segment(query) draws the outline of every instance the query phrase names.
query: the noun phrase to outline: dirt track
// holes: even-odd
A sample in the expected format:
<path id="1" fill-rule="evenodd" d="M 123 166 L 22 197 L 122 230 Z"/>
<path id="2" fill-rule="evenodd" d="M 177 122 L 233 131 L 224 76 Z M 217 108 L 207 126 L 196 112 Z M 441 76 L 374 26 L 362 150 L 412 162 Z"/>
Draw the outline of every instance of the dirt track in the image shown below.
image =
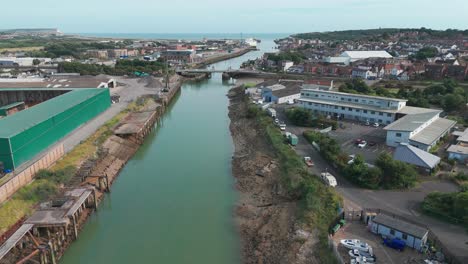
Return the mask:
<path id="1" fill-rule="evenodd" d="M 239 192 L 239 201 L 236 207 L 236 219 L 241 237 L 243 262 L 248 264 L 259 263 L 273 264 L 278 263 L 322 263 L 314 255 L 313 249 L 317 242 L 316 236 L 300 229 L 296 219 L 297 207 L 296 202 L 291 200 L 283 189 L 280 182 L 280 174 L 274 152 L 263 135 L 255 120 L 246 117 L 247 109 L 247 104 L 244 98 L 244 90 L 240 87 L 232 88 L 228 95 L 230 99 L 229 116 L 231 120 L 230 128 L 235 146 L 235 151 L 232 163 L 233 175 L 236 179 L 236 187 Z"/>

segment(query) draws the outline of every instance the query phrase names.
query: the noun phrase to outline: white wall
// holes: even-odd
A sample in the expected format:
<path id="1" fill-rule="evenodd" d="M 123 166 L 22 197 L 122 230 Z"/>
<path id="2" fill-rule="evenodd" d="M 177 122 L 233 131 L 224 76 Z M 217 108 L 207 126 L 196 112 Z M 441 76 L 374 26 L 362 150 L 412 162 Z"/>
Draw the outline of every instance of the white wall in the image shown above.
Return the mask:
<path id="1" fill-rule="evenodd" d="M 405 131 L 398 131 L 388 130 L 387 133 L 386 140 L 386 144 L 389 146 L 396 147 L 401 143 L 409 143 L 410 133 L 411 132 Z M 401 137 L 397 137 L 398 132 L 399 133 L 401 134 Z"/>
<path id="2" fill-rule="evenodd" d="M 276 103 L 281 104 L 286 103 L 290 100 L 296 100 L 300 98 L 300 93 L 296 94 L 295 94 L 278 98 Z"/>

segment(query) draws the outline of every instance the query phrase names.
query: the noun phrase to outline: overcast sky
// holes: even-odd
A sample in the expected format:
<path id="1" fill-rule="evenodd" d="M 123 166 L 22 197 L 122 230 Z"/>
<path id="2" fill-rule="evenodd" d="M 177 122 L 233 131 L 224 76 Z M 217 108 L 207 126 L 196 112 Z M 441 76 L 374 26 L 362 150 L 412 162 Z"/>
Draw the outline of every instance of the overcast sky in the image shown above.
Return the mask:
<path id="1" fill-rule="evenodd" d="M 234 0 L 230 1 L 216 0 L 73 0 L 4 0 L 0 5 L 2 13 L 0 20 L 0 28 L 27 28 L 50 27 L 58 28 L 66 33 L 219 33 L 286 33 L 388 27 L 424 27 L 438 29 L 455 28 L 468 30 L 468 0 L 300 0 Z"/>

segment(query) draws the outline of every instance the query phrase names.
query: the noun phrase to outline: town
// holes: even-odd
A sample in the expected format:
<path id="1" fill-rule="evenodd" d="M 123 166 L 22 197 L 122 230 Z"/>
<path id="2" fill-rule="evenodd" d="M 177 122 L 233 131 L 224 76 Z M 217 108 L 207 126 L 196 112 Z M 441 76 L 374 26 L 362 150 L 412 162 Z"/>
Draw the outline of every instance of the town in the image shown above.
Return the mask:
<path id="1" fill-rule="evenodd" d="M 185 207 L 190 198 L 194 208 L 207 208 L 201 201 L 218 199 L 222 208 L 235 208 L 220 221 L 229 222 L 233 213 L 242 244 L 242 254 L 247 263 L 295 263 L 320 253 L 316 260 L 326 263 L 465 263 L 468 259 L 468 66 L 468 30 L 380 29 L 303 33 L 272 39 L 240 34 L 234 38 L 201 38 L 195 39 L 100 37 L 64 34 L 59 29 L 0 30 L 0 263 L 66 263 L 69 245 L 78 244 L 83 247 L 96 243 L 89 228 L 91 215 L 102 217 L 110 216 L 109 197 L 123 205 L 141 193 L 157 195 L 169 191 L 165 183 L 180 187 L 182 194 L 166 197 L 152 196 L 156 201 L 142 199 L 147 211 L 154 211 L 151 202 L 162 211 L 174 206 L 203 218 Z M 150 231 L 127 233 L 125 223 L 114 223 L 120 228 L 106 231 L 125 234 L 129 240 L 139 239 Z M 213 240 L 227 230 L 213 217 L 208 222 L 220 230 L 204 233 Z M 138 219 L 140 204 L 131 204 L 121 212 Z M 193 220 L 187 215 L 177 220 L 187 234 Z M 159 232 L 150 239 L 163 239 L 168 223 L 154 227 Z M 232 171 L 221 186 L 212 187 L 226 171 Z M 239 201 L 226 201 L 224 194 L 232 191 Z M 211 204 L 204 215 L 221 209 Z M 110 227 L 116 215 L 101 221 Z M 135 261 L 145 261 L 138 252 L 132 252 Z M 122 187 L 131 188 L 131 194 L 123 192 Z M 218 131 L 230 139 L 218 138 Z M 163 204 L 169 198 L 173 205 Z M 180 203 L 172 197 L 180 195 Z"/>

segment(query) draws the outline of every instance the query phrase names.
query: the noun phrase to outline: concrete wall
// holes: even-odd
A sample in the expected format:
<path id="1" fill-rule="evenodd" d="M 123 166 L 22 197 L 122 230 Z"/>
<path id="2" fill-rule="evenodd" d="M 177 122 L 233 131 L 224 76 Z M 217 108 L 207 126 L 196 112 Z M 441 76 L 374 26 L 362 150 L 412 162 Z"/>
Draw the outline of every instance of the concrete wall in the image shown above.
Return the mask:
<path id="1" fill-rule="evenodd" d="M 10 176 L 10 174 L 4 177 L 12 177 L 0 186 L 0 203 L 4 202 L 14 194 L 17 190 L 26 185 L 30 183 L 33 179 L 35 175 L 39 170 L 48 168 L 51 166 L 64 155 L 64 148 L 62 143 L 52 149 L 41 158 L 25 169 L 20 172 L 15 172 L 14 176 Z"/>
<path id="2" fill-rule="evenodd" d="M 296 100 L 300 98 L 300 94 L 298 93 L 299 94 L 295 94 L 287 96 L 286 96 L 279 98 L 276 99 L 276 103 L 281 104 L 286 103 L 291 100 Z"/>

